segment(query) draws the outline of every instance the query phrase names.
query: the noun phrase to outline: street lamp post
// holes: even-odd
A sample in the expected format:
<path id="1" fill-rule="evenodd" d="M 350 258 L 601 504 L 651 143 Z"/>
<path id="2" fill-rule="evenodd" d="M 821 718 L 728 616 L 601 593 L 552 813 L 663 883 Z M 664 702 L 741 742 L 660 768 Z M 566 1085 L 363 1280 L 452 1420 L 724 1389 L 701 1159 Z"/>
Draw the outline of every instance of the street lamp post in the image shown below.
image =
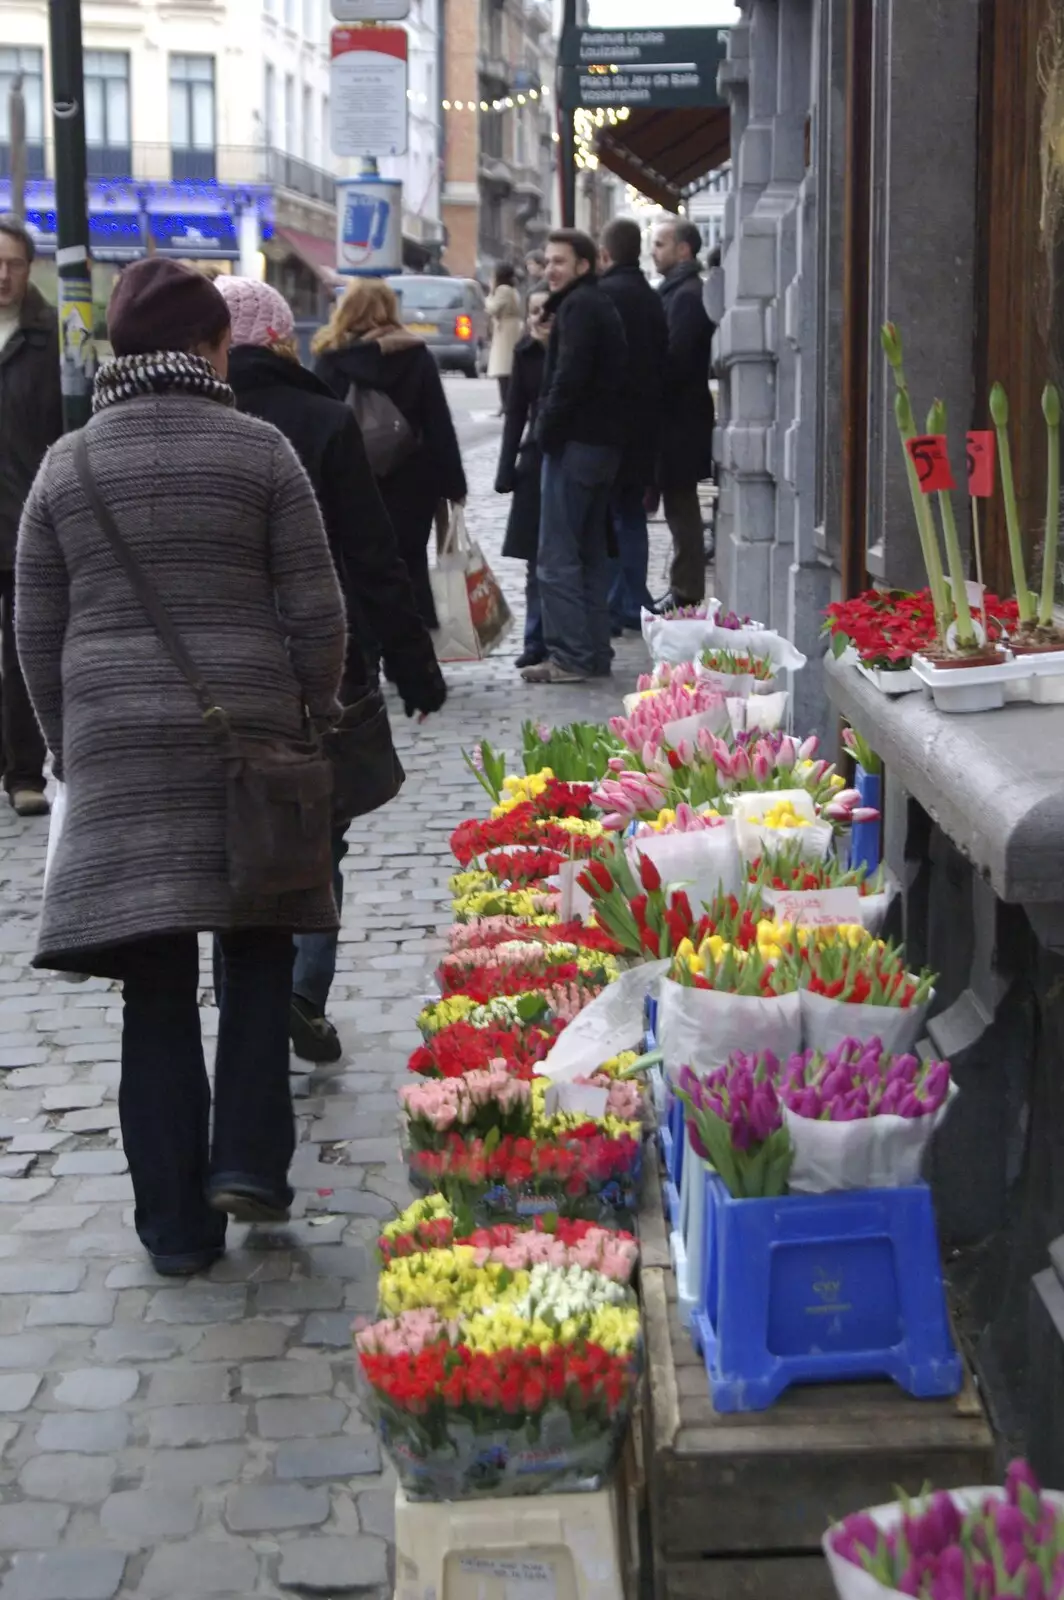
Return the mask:
<path id="1" fill-rule="evenodd" d="M 91 413 L 91 393 L 96 361 L 95 355 L 86 186 L 87 182 L 85 135 L 81 0 L 49 0 L 49 13 L 57 226 L 56 252 L 64 429 L 70 431 L 85 425 Z"/>

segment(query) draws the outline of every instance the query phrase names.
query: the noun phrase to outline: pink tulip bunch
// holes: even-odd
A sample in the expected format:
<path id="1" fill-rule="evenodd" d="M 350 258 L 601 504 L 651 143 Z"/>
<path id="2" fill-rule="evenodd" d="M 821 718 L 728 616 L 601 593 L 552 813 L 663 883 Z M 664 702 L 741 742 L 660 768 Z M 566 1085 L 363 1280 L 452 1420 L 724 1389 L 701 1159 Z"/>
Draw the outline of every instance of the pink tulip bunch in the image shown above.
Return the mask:
<path id="1" fill-rule="evenodd" d="M 405 1311 L 396 1317 L 386 1319 L 358 1328 L 356 1323 L 355 1342 L 357 1350 L 370 1354 L 416 1357 L 428 1345 L 435 1343 L 451 1330 L 434 1308 L 424 1307 Z"/>
<path id="2" fill-rule="evenodd" d="M 609 719 L 609 730 L 634 753 L 642 756 L 646 748 L 655 756 L 663 744 L 665 725 L 705 712 L 718 711 L 725 705 L 725 697 L 718 691 L 700 682 L 689 687 L 683 684 L 673 684 L 660 692 L 638 702 L 628 716 L 619 716 Z"/>
<path id="3" fill-rule="evenodd" d="M 696 833 L 726 826 L 727 819 L 708 811 L 698 811 L 685 801 L 676 806 L 674 820 L 663 824 L 639 822 L 635 830 L 635 837 L 654 837 L 666 834 L 681 833 Z"/>
<path id="4" fill-rule="evenodd" d="M 673 665 L 667 662 L 658 663 L 651 674 L 641 674 L 636 682 L 638 692 L 659 691 L 674 686 L 694 686 L 698 677 L 694 663 L 689 661 Z"/>
<path id="5" fill-rule="evenodd" d="M 655 815 L 665 806 L 670 781 L 657 771 L 640 772 L 614 769 L 613 777 L 604 777 L 591 795 L 591 803 L 606 813 L 602 822 L 607 829 L 621 830 L 638 815 L 645 813 Z"/>
<path id="6" fill-rule="evenodd" d="M 835 794 L 822 810 L 822 815 L 827 819 L 845 826 L 859 823 L 879 820 L 880 812 L 876 808 L 863 805 L 860 793 L 855 789 L 846 789 Z"/>

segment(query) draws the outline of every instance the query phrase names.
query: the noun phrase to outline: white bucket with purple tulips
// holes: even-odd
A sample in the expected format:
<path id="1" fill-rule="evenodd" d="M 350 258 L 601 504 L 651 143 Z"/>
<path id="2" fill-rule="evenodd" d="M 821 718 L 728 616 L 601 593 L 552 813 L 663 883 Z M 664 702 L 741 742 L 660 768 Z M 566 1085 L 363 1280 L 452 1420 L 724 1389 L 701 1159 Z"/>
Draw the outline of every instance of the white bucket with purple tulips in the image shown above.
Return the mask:
<path id="1" fill-rule="evenodd" d="M 1022 1596 L 1026 1600 L 1060 1600 L 1064 1593 L 1064 1494 L 1042 1490 L 1030 1467 L 1020 1460 L 1009 1465 L 1004 1488 L 967 1487 L 900 1500 L 851 1515 L 827 1530 L 822 1543 L 839 1600 L 902 1600 L 909 1595 L 924 1600 L 994 1600 L 1006 1596 Z"/>
<path id="2" fill-rule="evenodd" d="M 774 1074 L 794 1155 L 788 1184 L 793 1193 L 820 1193 L 858 1189 L 907 1187 L 919 1182 L 925 1153 L 958 1091 L 946 1061 L 921 1061 L 913 1054 L 891 1054 L 880 1039 L 846 1039 L 831 1052 L 808 1049 L 785 1060 Z"/>

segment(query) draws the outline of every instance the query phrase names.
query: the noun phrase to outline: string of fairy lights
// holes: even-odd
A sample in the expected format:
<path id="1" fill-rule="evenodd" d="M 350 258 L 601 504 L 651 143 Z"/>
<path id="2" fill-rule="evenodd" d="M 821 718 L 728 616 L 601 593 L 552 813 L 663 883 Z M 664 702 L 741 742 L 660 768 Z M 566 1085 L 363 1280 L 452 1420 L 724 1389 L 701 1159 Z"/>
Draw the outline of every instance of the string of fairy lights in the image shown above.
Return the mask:
<path id="1" fill-rule="evenodd" d="M 541 84 L 537 87 L 531 87 L 523 92 L 493 99 L 442 99 L 440 103 L 443 110 L 449 112 L 504 112 L 527 104 L 546 101 L 551 93 L 549 85 Z M 418 104 L 429 104 L 429 97 L 425 94 L 407 90 L 407 99 Z"/>

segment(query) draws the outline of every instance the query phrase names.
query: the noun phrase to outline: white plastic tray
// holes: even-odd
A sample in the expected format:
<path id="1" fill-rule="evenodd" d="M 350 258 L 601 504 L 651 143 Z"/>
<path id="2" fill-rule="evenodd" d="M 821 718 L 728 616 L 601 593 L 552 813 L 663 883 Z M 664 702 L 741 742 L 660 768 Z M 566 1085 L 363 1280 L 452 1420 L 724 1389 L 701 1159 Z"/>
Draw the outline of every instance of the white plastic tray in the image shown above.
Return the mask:
<path id="1" fill-rule="evenodd" d="M 919 680 L 930 689 L 937 709 L 949 713 L 968 713 L 1002 708 L 1006 702 L 1006 686 L 1032 676 L 1028 661 L 1019 662 L 1010 660 L 994 665 L 954 669 L 938 669 L 918 654 L 913 659 L 912 671 Z"/>

